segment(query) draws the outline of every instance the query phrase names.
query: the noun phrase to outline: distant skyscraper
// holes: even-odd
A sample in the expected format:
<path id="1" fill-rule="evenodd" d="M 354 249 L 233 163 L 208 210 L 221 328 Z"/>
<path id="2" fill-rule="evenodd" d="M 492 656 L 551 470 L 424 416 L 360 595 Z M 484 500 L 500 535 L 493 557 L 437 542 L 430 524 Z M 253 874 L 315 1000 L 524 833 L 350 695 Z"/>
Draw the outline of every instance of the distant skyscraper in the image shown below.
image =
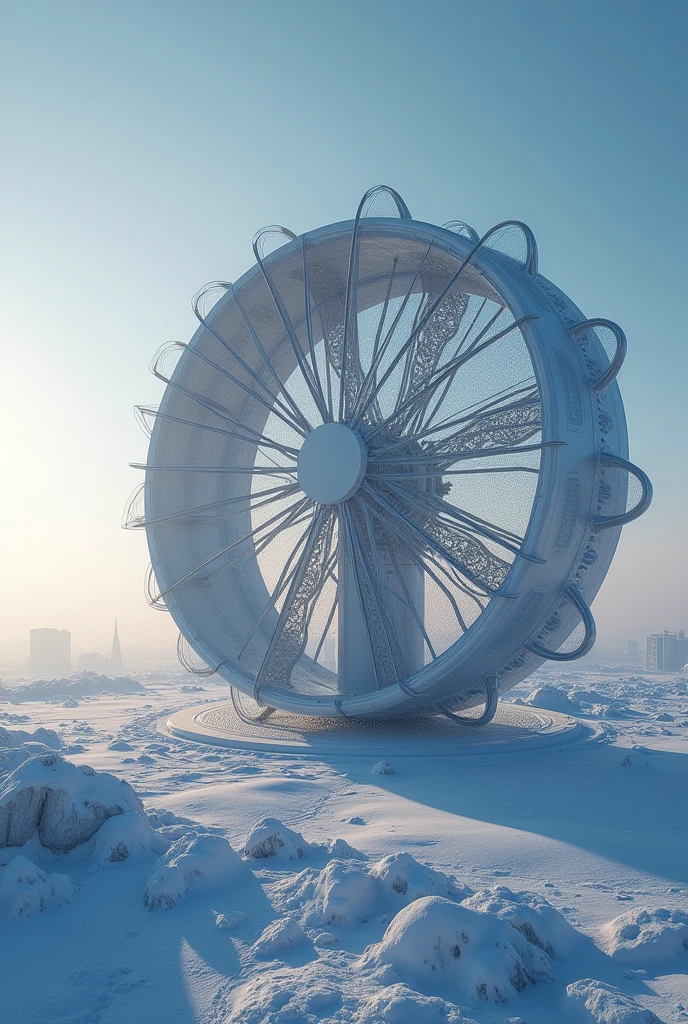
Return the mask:
<path id="1" fill-rule="evenodd" d="M 110 662 L 110 674 L 114 676 L 123 674 L 124 670 L 119 638 L 118 634 L 117 619 L 115 619 L 115 623 Z"/>
<path id="2" fill-rule="evenodd" d="M 661 634 L 653 634 L 647 638 L 646 647 L 646 668 L 650 670 L 668 672 L 680 672 L 688 661 L 688 642 L 685 637 L 684 631 L 672 632 L 665 631 Z"/>
<path id="3" fill-rule="evenodd" d="M 71 635 L 69 631 L 50 628 L 38 628 L 30 630 L 30 656 L 29 660 L 30 674 L 35 677 L 44 678 L 64 677 L 71 675 Z"/>
<path id="4" fill-rule="evenodd" d="M 634 665 L 638 663 L 638 645 L 636 641 L 628 641 L 627 646 L 627 659 L 629 663 Z"/>

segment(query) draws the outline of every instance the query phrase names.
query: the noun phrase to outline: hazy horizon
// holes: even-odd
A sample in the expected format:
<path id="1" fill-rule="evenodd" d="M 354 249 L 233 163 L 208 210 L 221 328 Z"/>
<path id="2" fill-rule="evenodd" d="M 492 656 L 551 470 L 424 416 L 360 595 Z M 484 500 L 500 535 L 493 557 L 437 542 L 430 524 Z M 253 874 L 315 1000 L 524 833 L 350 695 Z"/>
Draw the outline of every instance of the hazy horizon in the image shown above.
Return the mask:
<path id="1" fill-rule="evenodd" d="M 111 9 L 76 3 L 54 6 L 30 2 L 5 8 L 2 50 L 3 111 L 0 326 L 5 341 L 2 474 L 4 485 L 0 659 L 28 642 L 29 628 L 45 626 L 71 630 L 73 651 L 109 651 L 116 616 L 123 646 L 172 651 L 177 630 L 169 617 L 148 609 L 142 592 L 147 555 L 144 535 L 120 530 L 122 510 L 141 477 L 127 463 L 144 460 L 148 441 L 133 421 L 133 404 L 158 401 L 163 388 L 147 371 L 153 353 L 165 340 L 188 340 L 195 329 L 190 297 L 210 279 L 236 280 L 252 263 L 251 236 L 266 223 L 283 223 L 296 232 L 352 217 L 362 192 L 381 181 L 400 190 L 416 219 L 439 223 L 461 217 L 481 232 L 507 217 L 528 222 L 538 239 L 541 272 L 562 287 L 587 314 L 617 320 L 628 334 L 629 354 L 619 379 L 628 417 L 631 459 L 648 472 L 656 492 L 649 514 L 625 528 L 614 563 L 593 607 L 602 649 L 666 629 L 688 628 L 685 543 L 686 473 L 682 465 L 688 356 L 678 298 L 683 294 L 686 141 L 680 129 L 686 91 L 681 69 L 687 8 L 639 3 L 563 6 L 541 3 L 427 4 L 420 21 L 416 4 L 362 5 L 202 4 L 204 18 L 192 6 L 122 3 Z"/>

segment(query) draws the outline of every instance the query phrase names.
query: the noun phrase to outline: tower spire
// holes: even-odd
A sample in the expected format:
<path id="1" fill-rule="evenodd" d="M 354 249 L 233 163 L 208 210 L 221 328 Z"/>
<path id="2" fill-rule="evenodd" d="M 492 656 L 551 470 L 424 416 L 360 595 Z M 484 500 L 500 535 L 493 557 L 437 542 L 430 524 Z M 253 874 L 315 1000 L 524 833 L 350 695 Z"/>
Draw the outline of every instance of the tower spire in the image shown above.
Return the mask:
<path id="1" fill-rule="evenodd" d="M 110 660 L 110 670 L 112 675 L 119 675 L 123 673 L 124 669 L 118 632 L 117 617 L 115 621 L 112 648 Z"/>

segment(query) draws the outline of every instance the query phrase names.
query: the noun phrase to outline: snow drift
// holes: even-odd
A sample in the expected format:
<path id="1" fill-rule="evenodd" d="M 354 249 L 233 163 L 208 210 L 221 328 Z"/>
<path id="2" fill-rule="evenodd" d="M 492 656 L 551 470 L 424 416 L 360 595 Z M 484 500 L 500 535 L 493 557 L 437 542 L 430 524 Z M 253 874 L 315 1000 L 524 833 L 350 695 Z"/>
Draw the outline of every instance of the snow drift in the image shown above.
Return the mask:
<path id="1" fill-rule="evenodd" d="M 69 902 L 78 892 L 78 887 L 67 875 L 59 873 L 48 874 L 27 858 L 21 855 L 12 859 L 4 869 L 0 869 L 0 912 L 4 917 L 15 918 L 36 916 L 51 907 Z"/>
<path id="2" fill-rule="evenodd" d="M 98 696 L 105 693 L 116 694 L 142 694 L 147 690 L 138 682 L 128 677 L 109 677 L 93 673 L 87 673 L 76 677 L 36 681 L 17 687 L 0 687 L 0 700 L 16 704 L 31 701 L 45 701 L 71 699 L 89 696 Z"/>
<path id="3" fill-rule="evenodd" d="M 671 958 L 675 955 L 688 955 L 688 913 L 679 910 L 636 908 L 619 916 L 602 927 L 601 932 L 603 949 L 617 962 L 638 966 L 642 966 Z"/>
<path id="4" fill-rule="evenodd" d="M 585 979 L 566 986 L 568 996 L 582 1005 L 587 1013 L 584 1019 L 593 1024 L 662 1024 L 661 1020 L 653 1013 L 643 1007 L 632 998 L 613 986 L 597 980 Z"/>
<path id="5" fill-rule="evenodd" d="M 144 888 L 144 903 L 150 910 L 171 908 L 188 896 L 202 891 L 246 882 L 251 876 L 250 870 L 224 837 L 207 833 L 198 835 L 190 834 L 176 841 L 159 862 Z"/>
<path id="6" fill-rule="evenodd" d="M 398 980 L 418 979 L 422 982 L 451 987 L 465 999 L 506 1003 L 526 987 L 553 980 L 550 957 L 538 946 L 533 944 L 511 924 L 491 914 L 481 913 L 441 897 L 431 896 L 416 900 L 396 915 L 379 943 L 369 946 L 359 961 L 360 968 L 389 968 Z"/>

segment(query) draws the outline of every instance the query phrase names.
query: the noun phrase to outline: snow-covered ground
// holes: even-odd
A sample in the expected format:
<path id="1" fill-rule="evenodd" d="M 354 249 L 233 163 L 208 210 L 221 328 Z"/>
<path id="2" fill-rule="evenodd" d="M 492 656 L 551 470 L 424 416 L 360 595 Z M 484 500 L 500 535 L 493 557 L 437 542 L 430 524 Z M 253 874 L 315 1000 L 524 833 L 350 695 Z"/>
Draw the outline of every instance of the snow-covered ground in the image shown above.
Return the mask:
<path id="1" fill-rule="evenodd" d="M 433 1024 L 448 1021 L 483 1024 L 635 1024 L 688 1022 L 688 686 L 685 678 L 576 669 L 541 671 L 508 698 L 574 715 L 597 728 L 577 741 L 514 752 L 434 757 L 430 745 L 394 758 L 393 774 L 370 773 L 375 761 L 367 756 L 296 756 L 199 745 L 161 735 L 157 724 L 175 709 L 221 699 L 222 689 L 206 679 L 200 692 L 189 677 L 143 679 L 128 692 L 98 694 L 98 685 L 33 691 L 44 699 L 0 704 L 0 1021 L 4 1024 L 256 1024 L 329 1021 L 356 1024 Z"/>

